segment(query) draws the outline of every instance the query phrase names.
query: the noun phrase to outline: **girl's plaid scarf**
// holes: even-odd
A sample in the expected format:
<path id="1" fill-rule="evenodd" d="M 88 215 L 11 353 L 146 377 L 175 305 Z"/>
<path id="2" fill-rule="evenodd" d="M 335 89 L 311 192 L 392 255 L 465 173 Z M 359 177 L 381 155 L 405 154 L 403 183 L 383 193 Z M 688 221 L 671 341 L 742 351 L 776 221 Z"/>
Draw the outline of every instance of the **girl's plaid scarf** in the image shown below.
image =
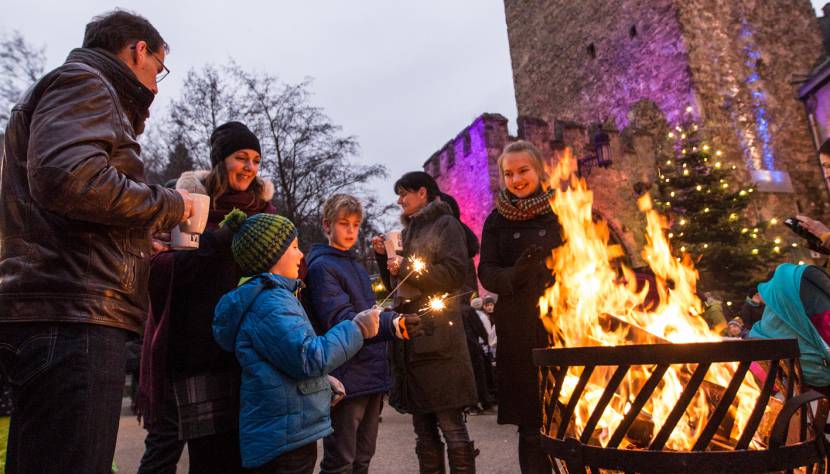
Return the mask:
<path id="1" fill-rule="evenodd" d="M 552 209 L 548 200 L 553 196 L 553 190 L 544 191 L 532 197 L 521 199 L 516 198 L 508 193 L 506 190 L 501 190 L 498 196 L 497 203 L 497 209 L 500 214 L 507 219 L 517 221 L 530 220 L 537 216 L 552 213 Z"/>

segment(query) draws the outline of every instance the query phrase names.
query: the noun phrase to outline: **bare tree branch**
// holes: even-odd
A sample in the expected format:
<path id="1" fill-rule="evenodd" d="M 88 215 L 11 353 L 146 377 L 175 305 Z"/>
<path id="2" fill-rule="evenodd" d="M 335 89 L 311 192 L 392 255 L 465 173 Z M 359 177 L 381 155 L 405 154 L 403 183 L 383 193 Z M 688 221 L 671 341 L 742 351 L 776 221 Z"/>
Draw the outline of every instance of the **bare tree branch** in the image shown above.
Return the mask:
<path id="1" fill-rule="evenodd" d="M 8 121 L 11 108 L 19 100 L 23 93 L 43 75 L 46 59 L 44 47 L 37 48 L 28 43 L 19 32 L 15 31 L 8 35 L 0 36 L 0 130 L 4 130 Z"/>

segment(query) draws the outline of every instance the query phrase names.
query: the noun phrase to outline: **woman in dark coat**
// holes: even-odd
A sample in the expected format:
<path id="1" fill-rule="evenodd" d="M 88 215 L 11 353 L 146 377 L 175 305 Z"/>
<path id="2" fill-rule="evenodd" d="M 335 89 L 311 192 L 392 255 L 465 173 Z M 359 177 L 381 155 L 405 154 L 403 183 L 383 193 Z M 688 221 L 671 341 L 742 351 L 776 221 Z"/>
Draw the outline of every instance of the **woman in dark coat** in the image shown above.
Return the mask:
<path id="1" fill-rule="evenodd" d="M 211 199 L 206 231 L 202 234 L 198 250 L 182 250 L 160 254 L 153 259 L 151 286 L 158 286 L 160 280 L 166 281 L 165 287 L 151 293 L 154 314 L 167 307 L 166 348 L 148 348 L 158 358 L 164 358 L 164 368 L 155 367 L 152 372 L 156 375 L 161 371 L 171 386 L 177 411 L 179 439 L 187 441 L 191 473 L 225 473 L 242 472 L 238 432 L 240 368 L 234 354 L 221 349 L 213 339 L 212 328 L 215 307 L 221 296 L 238 286 L 242 273 L 232 256 L 231 247 L 232 233 L 217 226 L 227 213 L 237 207 L 248 215 L 277 212 L 270 201 L 273 195 L 273 185 L 257 176 L 261 158 L 260 144 L 256 136 L 244 125 L 238 122 L 230 122 L 217 128 L 210 137 L 212 170 L 186 172 L 177 180 L 176 187 L 190 192 L 209 195 Z M 157 336 L 145 334 L 145 346 L 159 340 Z M 150 441 L 152 429 L 147 444 L 148 450 L 155 448 Z"/>
<path id="2" fill-rule="evenodd" d="M 423 474 L 444 472 L 444 446 L 439 435 L 439 427 L 447 444 L 447 455 L 451 472 L 464 473 L 475 472 L 475 449 L 467 431 L 463 409 L 478 402 L 458 297 L 447 299 L 446 309 L 423 318 L 432 324 L 423 336 L 408 341 L 394 340 L 392 348 L 393 385 L 389 403 L 401 412 L 412 413 L 420 470 Z M 373 246 L 378 258 L 384 282 L 388 288 L 394 288 L 397 279 L 408 275 L 408 257 L 420 257 L 426 264 L 426 272 L 407 281 L 396 296 L 396 311 L 400 313 L 417 313 L 426 307 L 429 296 L 458 295 L 464 287 L 469 257 L 464 229 L 447 204 L 440 200 L 438 187 L 432 177 L 423 172 L 410 172 L 402 176 L 394 185 L 402 211 L 403 233 L 403 255 L 387 257 L 383 243 L 374 238 Z"/>
<path id="3" fill-rule="evenodd" d="M 508 145 L 499 159 L 500 176 L 503 188 L 498 197 L 497 207 L 485 221 L 482 234 L 482 246 L 479 267 L 479 278 L 483 287 L 499 295 L 494 314 L 498 344 L 496 368 L 498 393 L 498 423 L 518 425 L 519 435 L 519 459 L 522 473 L 546 473 L 551 471 L 550 462 L 540 447 L 541 405 L 537 385 L 537 371 L 532 362 L 532 349 L 546 347 L 548 343 L 548 335 L 539 318 L 538 299 L 553 281 L 552 273 L 545 265 L 546 258 L 551 255 L 551 250 L 562 243 L 558 221 L 548 202 L 551 192 L 546 189 L 544 169 L 539 151 L 530 142 L 520 141 Z"/>
<path id="4" fill-rule="evenodd" d="M 470 414 L 480 414 L 494 403 L 491 396 L 491 390 L 487 380 L 488 363 L 484 350 L 480 344 L 479 339 L 487 341 L 488 337 L 483 325 L 476 311 L 470 304 L 471 295 L 478 291 L 478 282 L 474 259 L 480 250 L 479 241 L 475 234 L 467 225 L 460 221 L 460 208 L 455 198 L 441 191 L 439 198 L 450 206 L 453 214 L 460 222 L 465 231 L 468 253 L 467 274 L 463 290 L 464 296 L 459 298 L 459 302 L 466 335 L 468 348 L 479 400 L 478 405 L 468 408 Z"/>

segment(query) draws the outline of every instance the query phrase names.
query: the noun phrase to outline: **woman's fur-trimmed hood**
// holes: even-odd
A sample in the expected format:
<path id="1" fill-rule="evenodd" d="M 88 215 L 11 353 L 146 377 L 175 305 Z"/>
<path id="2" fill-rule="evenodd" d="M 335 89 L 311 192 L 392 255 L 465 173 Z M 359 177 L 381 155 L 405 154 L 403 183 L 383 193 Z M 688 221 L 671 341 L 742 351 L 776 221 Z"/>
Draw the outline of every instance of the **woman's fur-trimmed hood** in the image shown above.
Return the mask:
<path id="1" fill-rule="evenodd" d="M 439 217 L 446 214 L 452 215 L 452 211 L 449 205 L 438 198 L 436 198 L 425 206 L 419 211 L 408 217 L 402 214 L 401 217 L 401 222 L 405 227 L 411 225 L 414 221 L 418 221 L 422 220 L 427 222 L 436 220 Z"/>
<path id="2" fill-rule="evenodd" d="M 191 193 L 208 194 L 204 183 L 210 173 L 210 170 L 196 170 L 194 171 L 186 171 L 180 176 L 176 183 L 175 188 L 184 190 Z M 273 182 L 264 179 L 257 175 L 255 179 L 262 185 L 262 192 L 259 198 L 265 201 L 271 201 L 274 195 L 274 187 Z"/>

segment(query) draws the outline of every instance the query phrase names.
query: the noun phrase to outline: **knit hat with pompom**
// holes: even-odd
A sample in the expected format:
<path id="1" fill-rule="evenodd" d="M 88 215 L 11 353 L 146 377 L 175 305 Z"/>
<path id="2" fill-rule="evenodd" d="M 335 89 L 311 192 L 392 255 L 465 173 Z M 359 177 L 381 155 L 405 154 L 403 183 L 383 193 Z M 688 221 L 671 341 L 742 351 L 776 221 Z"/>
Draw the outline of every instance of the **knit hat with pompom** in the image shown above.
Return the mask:
<path id="1" fill-rule="evenodd" d="M 219 226 L 223 227 L 228 226 L 234 233 L 231 247 L 234 259 L 246 277 L 269 271 L 276 264 L 292 242 L 298 235 L 297 229 L 289 219 L 279 215 L 262 213 L 247 217 L 245 213 L 235 208 L 223 219 Z"/>

